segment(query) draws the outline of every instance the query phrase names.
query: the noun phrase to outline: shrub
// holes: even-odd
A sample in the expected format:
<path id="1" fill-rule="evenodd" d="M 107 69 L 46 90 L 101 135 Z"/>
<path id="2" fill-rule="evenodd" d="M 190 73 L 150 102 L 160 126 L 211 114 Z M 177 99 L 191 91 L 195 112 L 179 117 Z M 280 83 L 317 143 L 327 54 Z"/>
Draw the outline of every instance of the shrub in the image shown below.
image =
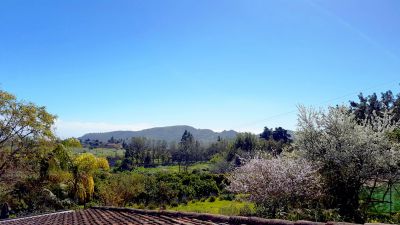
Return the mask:
<path id="1" fill-rule="evenodd" d="M 187 205 L 188 203 L 189 202 L 185 199 L 184 199 L 180 202 L 184 205 Z"/>
<path id="2" fill-rule="evenodd" d="M 178 207 L 179 203 L 178 205 L 178 202 L 175 201 L 171 203 L 171 207 Z"/>
<path id="3" fill-rule="evenodd" d="M 212 196 L 209 198 L 209 202 L 215 202 L 216 198 L 217 197 Z"/>
<path id="4" fill-rule="evenodd" d="M 220 195 L 219 199 L 222 200 L 233 201 L 235 199 L 235 195 L 233 194 L 224 194 Z"/>
<path id="5" fill-rule="evenodd" d="M 232 216 L 238 215 L 240 210 L 236 207 L 233 205 L 227 205 L 229 206 L 224 206 L 219 209 L 218 213 L 223 215 Z"/>
<path id="6" fill-rule="evenodd" d="M 229 190 L 236 193 L 246 194 L 251 202 L 255 202 L 261 213 L 267 216 L 275 217 L 279 211 L 284 211 L 290 208 L 299 208 L 309 202 L 318 198 L 321 194 L 321 181 L 316 169 L 310 163 L 303 159 L 278 158 L 270 159 L 256 158 L 249 161 L 248 163 L 234 171 L 229 178 L 230 182 Z"/>
<path id="7" fill-rule="evenodd" d="M 241 209 L 240 207 L 239 214 L 241 216 L 247 216 L 245 217 L 253 216 L 255 213 L 253 209 L 251 208 L 249 204 L 245 204 Z"/>
<path id="8" fill-rule="evenodd" d="M 114 174 L 105 181 L 99 184 L 98 190 L 98 194 L 100 199 L 104 205 L 115 206 L 124 206 L 129 203 L 133 202 L 135 198 L 139 196 L 144 190 L 144 186 L 143 184 L 144 178 L 142 175 L 130 173 L 122 173 L 118 174 Z"/>
<path id="9" fill-rule="evenodd" d="M 148 204 L 147 208 L 151 210 L 153 210 L 157 208 L 157 204 L 153 203 L 149 203 L 151 204 Z"/>

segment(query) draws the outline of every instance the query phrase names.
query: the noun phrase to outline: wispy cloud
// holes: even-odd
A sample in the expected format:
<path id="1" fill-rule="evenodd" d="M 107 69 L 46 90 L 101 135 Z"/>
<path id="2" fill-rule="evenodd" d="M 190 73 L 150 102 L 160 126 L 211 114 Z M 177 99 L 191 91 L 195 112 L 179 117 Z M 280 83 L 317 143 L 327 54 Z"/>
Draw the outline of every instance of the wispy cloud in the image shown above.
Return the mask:
<path id="1" fill-rule="evenodd" d="M 104 132 L 120 130 L 130 130 L 134 131 L 139 130 L 150 128 L 153 126 L 146 123 L 128 124 L 124 124 L 103 122 L 93 122 L 71 121 L 66 121 L 58 119 L 55 124 L 55 131 L 57 135 L 61 138 L 75 137 L 79 137 L 86 133 L 95 132 Z"/>

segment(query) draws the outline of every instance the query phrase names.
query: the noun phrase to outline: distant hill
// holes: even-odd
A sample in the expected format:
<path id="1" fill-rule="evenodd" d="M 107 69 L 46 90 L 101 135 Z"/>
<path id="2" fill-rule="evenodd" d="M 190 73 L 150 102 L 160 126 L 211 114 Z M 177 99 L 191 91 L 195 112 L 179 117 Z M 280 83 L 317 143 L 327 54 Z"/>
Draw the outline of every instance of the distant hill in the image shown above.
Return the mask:
<path id="1" fill-rule="evenodd" d="M 103 142 L 107 142 L 112 136 L 116 139 L 121 139 L 125 140 L 134 137 L 145 137 L 150 139 L 159 140 L 164 140 L 168 142 L 174 141 L 179 142 L 185 130 L 187 130 L 192 133 L 196 140 L 205 143 L 209 143 L 217 140 L 219 136 L 224 139 L 230 139 L 235 138 L 238 132 L 231 130 L 229 131 L 215 132 L 209 129 L 197 129 L 193 127 L 189 126 L 182 125 L 180 126 L 175 126 L 159 127 L 147 129 L 139 131 L 116 131 L 100 133 L 90 133 L 86 134 L 79 138 L 81 140 L 91 139 L 92 140 L 98 140 Z"/>

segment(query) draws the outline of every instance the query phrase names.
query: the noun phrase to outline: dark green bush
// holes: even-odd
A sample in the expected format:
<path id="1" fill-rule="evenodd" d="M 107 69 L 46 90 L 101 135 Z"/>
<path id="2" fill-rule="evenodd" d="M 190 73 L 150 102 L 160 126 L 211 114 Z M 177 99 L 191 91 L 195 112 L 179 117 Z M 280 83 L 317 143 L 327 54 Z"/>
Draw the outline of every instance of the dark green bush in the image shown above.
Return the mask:
<path id="1" fill-rule="evenodd" d="M 224 194 L 220 195 L 219 199 L 222 200 L 232 201 L 235 200 L 235 195 L 233 194 Z"/>
<path id="2" fill-rule="evenodd" d="M 209 199 L 209 202 L 215 202 L 216 201 L 216 197 L 215 196 L 211 196 Z"/>
<path id="3" fill-rule="evenodd" d="M 177 207 L 179 204 L 179 203 L 175 201 L 171 203 L 172 208 L 173 207 Z"/>
<path id="4" fill-rule="evenodd" d="M 244 207 L 239 210 L 239 214 L 240 216 L 244 216 L 248 217 L 250 216 L 254 216 L 255 213 L 253 209 L 251 208 L 250 207 L 248 204 L 245 204 Z"/>

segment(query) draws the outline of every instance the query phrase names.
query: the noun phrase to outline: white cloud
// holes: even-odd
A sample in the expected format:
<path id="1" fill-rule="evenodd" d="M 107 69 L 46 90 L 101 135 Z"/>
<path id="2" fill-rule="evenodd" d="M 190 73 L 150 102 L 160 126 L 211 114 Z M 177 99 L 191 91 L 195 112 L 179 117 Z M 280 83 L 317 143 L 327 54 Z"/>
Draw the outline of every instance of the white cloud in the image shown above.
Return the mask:
<path id="1" fill-rule="evenodd" d="M 145 123 L 131 124 L 120 124 L 116 123 L 98 122 L 92 122 L 70 121 L 66 121 L 58 119 L 55 124 L 55 131 L 57 135 L 61 138 L 75 137 L 79 137 L 87 133 L 98 132 L 104 132 L 120 130 L 130 130 L 135 131 L 150 128 L 154 126 Z"/>

